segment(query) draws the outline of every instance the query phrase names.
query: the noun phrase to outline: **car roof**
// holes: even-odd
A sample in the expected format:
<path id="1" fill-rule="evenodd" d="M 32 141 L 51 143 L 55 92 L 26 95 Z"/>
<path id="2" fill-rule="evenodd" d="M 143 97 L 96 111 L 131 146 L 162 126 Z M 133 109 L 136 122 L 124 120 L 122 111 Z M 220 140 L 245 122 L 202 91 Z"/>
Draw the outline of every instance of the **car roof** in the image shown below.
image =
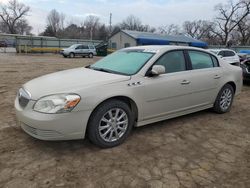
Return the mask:
<path id="1" fill-rule="evenodd" d="M 220 51 L 231 51 L 236 52 L 234 50 L 230 49 L 223 48 L 221 49 L 209 49 L 207 50 L 219 52 Z"/>
<path id="2" fill-rule="evenodd" d="M 196 50 L 207 52 L 206 50 L 199 48 L 195 47 L 185 46 L 169 45 L 150 45 L 146 46 L 138 46 L 126 48 L 125 49 L 131 50 L 142 49 L 146 51 L 157 52 L 163 51 L 176 50 L 180 49 L 181 50 L 185 49 Z"/>

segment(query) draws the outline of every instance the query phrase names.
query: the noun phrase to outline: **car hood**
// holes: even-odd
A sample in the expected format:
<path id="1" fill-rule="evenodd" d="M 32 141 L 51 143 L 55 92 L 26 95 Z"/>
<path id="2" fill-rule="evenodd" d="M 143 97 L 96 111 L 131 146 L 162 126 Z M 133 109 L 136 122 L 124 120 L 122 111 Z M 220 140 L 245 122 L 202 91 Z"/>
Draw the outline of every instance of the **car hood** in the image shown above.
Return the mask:
<path id="1" fill-rule="evenodd" d="M 62 51 L 70 51 L 70 48 L 63 48 Z"/>
<path id="2" fill-rule="evenodd" d="M 108 73 L 94 70 L 86 68 L 74 68 L 76 69 L 71 69 L 50 74 L 39 77 L 32 80 L 23 85 L 23 88 L 28 91 L 31 95 L 32 100 L 36 100 L 44 96 L 53 94 L 64 93 L 76 93 L 81 90 L 91 87 L 97 87 L 101 85 L 109 84 L 117 82 L 125 81 L 130 79 L 130 76 L 126 76 L 122 75 Z"/>

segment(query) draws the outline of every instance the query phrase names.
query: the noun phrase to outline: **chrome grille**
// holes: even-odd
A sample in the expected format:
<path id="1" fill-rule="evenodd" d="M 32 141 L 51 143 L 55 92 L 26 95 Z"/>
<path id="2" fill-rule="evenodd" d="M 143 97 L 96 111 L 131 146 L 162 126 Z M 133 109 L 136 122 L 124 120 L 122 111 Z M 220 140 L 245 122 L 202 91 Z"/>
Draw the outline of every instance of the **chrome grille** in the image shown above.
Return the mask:
<path id="1" fill-rule="evenodd" d="M 18 99 L 20 106 L 24 108 L 25 107 L 26 107 L 31 98 L 30 94 L 22 88 L 20 88 L 18 92 Z"/>

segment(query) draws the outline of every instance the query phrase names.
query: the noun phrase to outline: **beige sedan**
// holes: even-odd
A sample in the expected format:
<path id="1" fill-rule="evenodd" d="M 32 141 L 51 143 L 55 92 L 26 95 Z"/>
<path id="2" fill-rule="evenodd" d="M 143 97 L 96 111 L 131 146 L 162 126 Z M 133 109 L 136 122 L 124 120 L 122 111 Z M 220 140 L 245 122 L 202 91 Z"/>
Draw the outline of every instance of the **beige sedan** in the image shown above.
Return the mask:
<path id="1" fill-rule="evenodd" d="M 132 128 L 210 108 L 219 113 L 224 113 L 230 111 L 234 96 L 241 91 L 242 83 L 242 68 L 225 63 L 213 54 L 204 50 L 196 48 L 176 46 L 139 46 L 120 50 L 100 60 L 93 65 L 59 72 L 40 77 L 25 83 L 19 91 L 15 101 L 16 115 L 23 130 L 33 137 L 44 140 L 59 140 L 84 139 L 86 134 L 93 143 L 101 147 L 112 147 L 121 144 L 128 136 Z"/>

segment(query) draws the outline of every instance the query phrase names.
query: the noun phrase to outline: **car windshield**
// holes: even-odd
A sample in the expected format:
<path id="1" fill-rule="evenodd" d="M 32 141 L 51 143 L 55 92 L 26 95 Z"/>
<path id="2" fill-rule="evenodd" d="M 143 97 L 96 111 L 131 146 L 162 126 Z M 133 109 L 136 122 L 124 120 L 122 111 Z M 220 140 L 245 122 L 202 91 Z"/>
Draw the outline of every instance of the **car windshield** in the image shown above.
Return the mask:
<path id="1" fill-rule="evenodd" d="M 119 74 L 128 75 L 132 75 L 138 72 L 146 63 L 155 53 L 147 52 L 143 50 L 122 50 L 113 53 L 102 59 L 98 61 L 94 64 L 89 67 L 92 69 L 102 71 Z"/>
<path id="2" fill-rule="evenodd" d="M 79 44 L 76 44 L 72 45 L 69 47 L 71 49 L 75 49 L 78 45 L 79 47 Z"/>

